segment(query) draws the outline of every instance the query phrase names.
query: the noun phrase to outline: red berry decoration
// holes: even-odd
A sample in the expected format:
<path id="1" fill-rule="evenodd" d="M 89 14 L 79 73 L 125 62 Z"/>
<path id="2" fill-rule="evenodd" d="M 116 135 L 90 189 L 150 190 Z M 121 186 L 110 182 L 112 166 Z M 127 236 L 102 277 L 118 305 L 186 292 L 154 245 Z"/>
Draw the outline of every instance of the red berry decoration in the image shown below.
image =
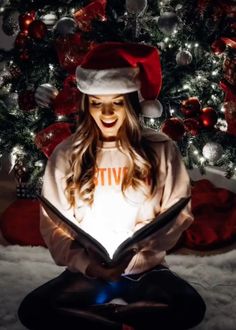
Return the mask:
<path id="1" fill-rule="evenodd" d="M 188 118 L 184 120 L 184 126 L 186 131 L 192 135 L 195 136 L 199 134 L 200 124 L 198 120 L 193 118 Z"/>
<path id="2" fill-rule="evenodd" d="M 22 49 L 28 48 L 31 44 L 31 40 L 25 33 L 21 32 L 19 32 L 15 40 L 15 43 L 14 44 L 16 48 L 21 50 Z"/>
<path id="3" fill-rule="evenodd" d="M 30 56 L 29 51 L 28 49 L 23 49 L 25 50 L 20 51 L 19 55 L 19 59 L 24 62 L 26 62 L 30 60 Z"/>
<path id="4" fill-rule="evenodd" d="M 194 117 L 198 115 L 200 111 L 201 106 L 198 98 L 196 97 L 191 97 L 187 99 L 182 101 L 181 104 L 181 111 L 185 117 Z"/>
<path id="5" fill-rule="evenodd" d="M 199 117 L 200 122 L 203 127 L 208 128 L 213 128 L 214 126 L 217 122 L 217 114 L 215 110 L 211 107 L 206 107 L 202 109 L 201 108 L 201 113 Z"/>
<path id="6" fill-rule="evenodd" d="M 33 38 L 38 40 L 42 40 L 45 36 L 47 32 L 47 27 L 45 23 L 44 23 L 40 20 L 34 20 L 29 26 L 28 32 L 29 30 L 29 35 Z"/>
<path id="7" fill-rule="evenodd" d="M 20 30 L 24 32 L 27 31 L 28 31 L 29 25 L 34 21 L 35 17 L 35 15 L 34 17 L 31 13 L 27 13 L 25 14 L 21 14 L 19 17 L 19 22 Z"/>
<path id="8" fill-rule="evenodd" d="M 166 120 L 165 120 L 162 127 L 162 131 L 172 139 L 176 141 L 180 140 L 183 136 L 185 132 L 185 128 L 182 120 L 177 118 L 170 118 Z"/>

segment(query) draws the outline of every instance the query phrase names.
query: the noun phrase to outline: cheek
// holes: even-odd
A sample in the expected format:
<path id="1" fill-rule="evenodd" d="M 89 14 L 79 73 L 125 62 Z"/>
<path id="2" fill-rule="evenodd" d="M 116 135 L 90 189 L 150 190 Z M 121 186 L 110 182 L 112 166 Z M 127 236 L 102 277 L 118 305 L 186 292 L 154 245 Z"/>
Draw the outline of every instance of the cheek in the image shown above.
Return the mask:
<path id="1" fill-rule="evenodd" d="M 96 111 L 92 109 L 90 110 L 89 110 L 91 117 L 96 121 L 98 117 L 98 115 L 97 111 Z"/>

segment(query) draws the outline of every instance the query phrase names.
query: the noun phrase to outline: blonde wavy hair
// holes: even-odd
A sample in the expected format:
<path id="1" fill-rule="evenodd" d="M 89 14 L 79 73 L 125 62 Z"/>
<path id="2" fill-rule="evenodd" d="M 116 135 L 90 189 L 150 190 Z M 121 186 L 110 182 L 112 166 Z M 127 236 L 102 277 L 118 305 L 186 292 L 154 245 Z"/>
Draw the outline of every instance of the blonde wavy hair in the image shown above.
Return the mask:
<path id="1" fill-rule="evenodd" d="M 156 193 L 157 185 L 157 176 L 158 160 L 155 152 L 151 147 L 149 142 L 142 136 L 138 115 L 141 111 L 137 92 L 123 94 L 124 98 L 126 110 L 126 117 L 118 133 L 117 140 L 117 146 L 128 158 L 127 171 L 125 172 L 121 186 L 122 192 L 125 197 L 125 191 L 129 186 L 136 190 L 140 189 L 147 192 L 147 179 L 151 182 L 147 197 L 151 197 Z M 89 112 L 89 104 L 88 95 L 84 94 L 82 97 L 81 108 L 78 114 L 78 124 L 76 132 L 74 133 L 70 160 L 70 171 L 66 177 L 66 195 L 71 207 L 76 206 L 76 195 L 84 202 L 90 205 L 93 203 L 95 186 L 94 178 L 96 170 L 96 161 L 98 141 L 101 140 L 101 136 L 100 131 Z"/>

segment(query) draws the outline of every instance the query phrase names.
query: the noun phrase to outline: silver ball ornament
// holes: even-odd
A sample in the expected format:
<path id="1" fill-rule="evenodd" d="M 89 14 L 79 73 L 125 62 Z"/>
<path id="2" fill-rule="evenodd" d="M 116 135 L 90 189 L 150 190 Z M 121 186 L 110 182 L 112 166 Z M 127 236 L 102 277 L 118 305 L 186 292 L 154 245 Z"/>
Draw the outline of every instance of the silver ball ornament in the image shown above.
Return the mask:
<path id="1" fill-rule="evenodd" d="M 182 50 L 178 52 L 176 56 L 176 63 L 179 65 L 186 66 L 184 65 L 189 65 L 192 61 L 192 54 L 187 50 Z"/>
<path id="2" fill-rule="evenodd" d="M 41 107 L 45 108 L 49 108 L 52 102 L 56 97 L 58 93 L 58 92 L 57 88 L 48 83 L 46 83 L 37 87 L 36 91 L 35 92 L 35 100 L 38 106 Z"/>
<path id="3" fill-rule="evenodd" d="M 128 13 L 137 15 L 141 13 L 146 9 L 147 5 L 147 0 L 126 0 L 126 8 Z"/>
<path id="4" fill-rule="evenodd" d="M 157 23 L 159 29 L 162 33 L 166 35 L 170 35 L 173 34 L 176 29 L 177 29 L 179 20 L 178 21 L 178 16 L 173 12 L 165 12 L 160 16 L 159 17 Z"/>
<path id="5" fill-rule="evenodd" d="M 75 20 L 72 18 L 68 17 L 64 17 L 59 20 L 58 21 L 54 27 L 54 33 L 59 36 L 64 37 L 68 35 L 73 34 L 75 33 L 77 28 L 77 24 Z"/>
<path id="6" fill-rule="evenodd" d="M 206 159 L 212 163 L 214 163 L 220 159 L 224 151 L 222 146 L 218 143 L 214 142 L 209 142 L 205 144 L 202 150 L 203 155 Z"/>

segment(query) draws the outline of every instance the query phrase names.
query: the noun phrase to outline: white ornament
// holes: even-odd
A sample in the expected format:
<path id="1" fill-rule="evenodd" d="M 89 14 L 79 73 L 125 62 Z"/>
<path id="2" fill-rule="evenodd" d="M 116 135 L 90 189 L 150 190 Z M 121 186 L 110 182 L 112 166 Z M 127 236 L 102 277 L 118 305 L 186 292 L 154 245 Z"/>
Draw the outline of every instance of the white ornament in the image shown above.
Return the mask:
<path id="1" fill-rule="evenodd" d="M 182 50 L 178 52 L 176 56 L 176 63 L 179 65 L 189 65 L 192 61 L 192 54 L 187 50 Z"/>
<path id="2" fill-rule="evenodd" d="M 49 108 L 52 102 L 56 97 L 58 93 L 58 92 L 57 88 L 48 83 L 44 83 L 46 84 L 43 84 L 38 87 L 37 88 L 35 92 L 35 100 L 38 106 L 41 107 L 45 108 Z"/>
<path id="3" fill-rule="evenodd" d="M 142 113 L 143 117 L 152 118 L 157 118 L 161 116 L 163 111 L 163 107 L 159 100 L 155 99 L 157 100 L 146 100 L 141 102 Z"/>
<path id="4" fill-rule="evenodd" d="M 129 13 L 132 14 L 138 15 L 145 11 L 145 10 L 147 6 L 147 0 L 126 0 L 126 8 Z"/>
<path id="5" fill-rule="evenodd" d="M 58 17 L 57 16 L 54 12 L 52 12 L 41 16 L 40 18 L 41 22 L 42 20 L 48 28 L 49 29 L 50 29 L 54 26 L 57 21 Z"/>
<path id="6" fill-rule="evenodd" d="M 166 35 L 170 35 L 174 33 L 178 26 L 178 19 L 177 15 L 173 12 L 164 12 L 158 19 L 157 24 L 159 29 L 162 33 Z"/>
<path id="7" fill-rule="evenodd" d="M 223 153 L 223 148 L 219 143 L 213 142 L 209 142 L 205 144 L 202 150 L 203 156 L 209 161 L 213 163 L 219 160 L 221 157 Z"/>

